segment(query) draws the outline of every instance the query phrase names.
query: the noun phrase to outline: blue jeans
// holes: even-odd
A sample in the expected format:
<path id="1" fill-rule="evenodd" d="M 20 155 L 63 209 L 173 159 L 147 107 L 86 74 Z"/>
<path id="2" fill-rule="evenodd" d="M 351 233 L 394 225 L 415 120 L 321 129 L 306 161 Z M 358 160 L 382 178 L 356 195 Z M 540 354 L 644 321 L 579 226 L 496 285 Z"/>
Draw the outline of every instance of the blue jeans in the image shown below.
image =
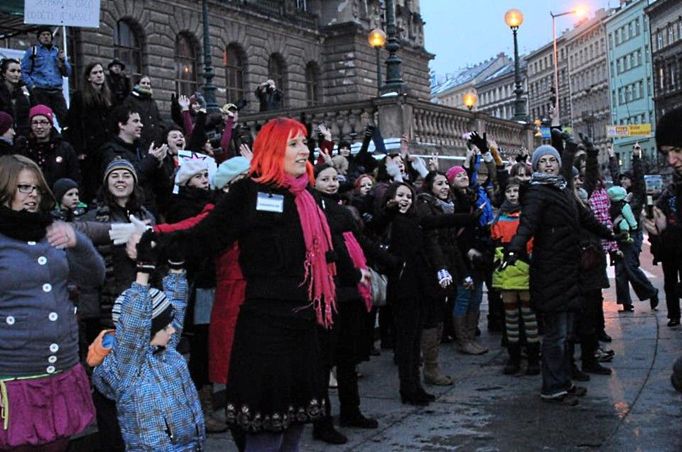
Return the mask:
<path id="1" fill-rule="evenodd" d="M 468 289 L 458 283 L 453 312 L 454 317 L 462 317 L 466 315 L 467 311 L 473 310 L 474 311 L 478 311 L 482 301 L 483 289 L 483 282 L 474 280 L 474 284 L 472 288 Z"/>
<path id="2" fill-rule="evenodd" d="M 246 433 L 246 443 L 245 452 L 298 452 L 300 439 L 304 427 L 303 424 L 294 424 L 287 429 L 280 433 L 269 432 L 265 431 L 254 434 L 250 433 Z"/>
<path id="3" fill-rule="evenodd" d="M 570 358 L 566 351 L 566 339 L 571 319 L 571 315 L 566 312 L 553 312 L 544 314 L 544 322 L 545 327 L 542 345 L 542 386 L 541 395 L 547 397 L 557 397 L 565 394 L 572 384 L 570 378 Z"/>

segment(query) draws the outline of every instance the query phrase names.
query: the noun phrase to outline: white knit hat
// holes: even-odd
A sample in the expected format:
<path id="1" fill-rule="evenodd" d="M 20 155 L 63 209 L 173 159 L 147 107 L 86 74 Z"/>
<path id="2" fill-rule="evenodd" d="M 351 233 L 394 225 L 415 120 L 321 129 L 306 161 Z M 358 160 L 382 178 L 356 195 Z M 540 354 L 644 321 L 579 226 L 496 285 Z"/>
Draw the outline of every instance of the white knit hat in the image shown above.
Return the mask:
<path id="1" fill-rule="evenodd" d="M 203 159 L 187 159 L 180 161 L 182 162 L 176 173 L 175 182 L 178 186 L 182 186 L 186 184 L 191 178 L 204 171 L 208 170 L 207 162 Z"/>

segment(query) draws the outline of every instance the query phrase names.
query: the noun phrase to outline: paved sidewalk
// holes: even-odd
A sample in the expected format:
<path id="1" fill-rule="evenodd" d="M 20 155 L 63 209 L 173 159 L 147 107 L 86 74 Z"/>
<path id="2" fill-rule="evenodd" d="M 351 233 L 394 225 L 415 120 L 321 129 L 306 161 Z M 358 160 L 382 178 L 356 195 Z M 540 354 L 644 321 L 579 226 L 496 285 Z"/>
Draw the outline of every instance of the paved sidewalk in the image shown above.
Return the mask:
<path id="1" fill-rule="evenodd" d="M 424 409 L 401 404 L 398 395 L 397 369 L 392 362 L 392 353 L 388 351 L 361 366 L 364 377 L 360 380 L 363 413 L 379 418 L 380 429 L 370 431 L 342 429 L 350 441 L 344 446 L 332 446 L 313 440 L 310 426 L 304 431 L 302 451 L 447 451 L 451 450 L 510 451 L 541 450 L 682 451 L 680 424 L 682 417 L 682 396 L 673 390 L 669 382 L 672 362 L 681 353 L 682 330 L 668 328 L 662 291 L 660 311 L 652 313 L 647 302 L 635 303 L 635 314 L 618 314 L 614 288 L 605 291 L 607 332 L 613 337 L 613 342 L 607 345 L 616 352 L 611 376 L 592 375 L 592 381 L 582 384 L 588 388 L 588 393 L 577 407 L 554 406 L 543 402 L 539 399 L 540 377 L 502 375 L 506 352 L 499 346 L 500 336 L 483 333 L 482 341 L 492 350 L 479 358 L 457 354 L 450 345 L 441 345 L 441 361 L 446 372 L 454 377 L 456 384 L 451 387 L 426 387 L 438 396 L 437 402 Z M 210 435 L 208 451 L 236 450 L 227 434 Z M 333 412 L 338 415 L 336 392 L 332 391 Z M 651 280 L 662 289 L 662 277 Z M 660 275 L 660 269 L 649 269 Z"/>

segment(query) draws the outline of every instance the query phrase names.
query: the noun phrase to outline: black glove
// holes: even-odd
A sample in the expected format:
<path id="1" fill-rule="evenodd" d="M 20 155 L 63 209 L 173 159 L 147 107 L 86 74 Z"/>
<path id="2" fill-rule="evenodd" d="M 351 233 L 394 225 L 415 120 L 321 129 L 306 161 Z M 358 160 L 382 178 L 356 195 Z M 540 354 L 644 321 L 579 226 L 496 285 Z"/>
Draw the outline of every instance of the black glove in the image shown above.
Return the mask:
<path id="1" fill-rule="evenodd" d="M 137 251 L 137 271 L 143 273 L 151 273 L 155 270 L 159 255 L 159 248 L 156 244 L 156 233 L 148 229 L 142 236 L 136 247 Z"/>
<path id="2" fill-rule="evenodd" d="M 584 146 L 587 153 L 598 153 L 598 152 L 597 148 L 596 150 L 592 141 L 588 136 L 584 135 L 581 133 L 579 133 L 579 136 Z"/>
<path id="3" fill-rule="evenodd" d="M 167 259 L 168 263 L 170 269 L 175 270 L 179 270 L 185 267 L 185 253 L 183 248 L 178 240 L 168 240 L 164 245 L 165 258 Z"/>
<path id="4" fill-rule="evenodd" d="M 487 142 L 487 133 L 484 133 L 482 137 L 474 130 L 470 135 L 469 140 L 472 144 L 476 146 L 482 154 L 486 153 L 489 150 Z"/>
<path id="5" fill-rule="evenodd" d="M 376 128 L 376 126 L 370 125 L 368 125 L 365 130 L 364 136 L 368 138 L 371 138 L 373 135 Z"/>
<path id="6" fill-rule="evenodd" d="M 507 266 L 512 265 L 512 266 L 517 262 L 518 258 L 518 257 L 515 252 L 511 251 L 506 251 L 500 266 L 499 267 L 500 270 L 503 270 L 507 268 Z"/>

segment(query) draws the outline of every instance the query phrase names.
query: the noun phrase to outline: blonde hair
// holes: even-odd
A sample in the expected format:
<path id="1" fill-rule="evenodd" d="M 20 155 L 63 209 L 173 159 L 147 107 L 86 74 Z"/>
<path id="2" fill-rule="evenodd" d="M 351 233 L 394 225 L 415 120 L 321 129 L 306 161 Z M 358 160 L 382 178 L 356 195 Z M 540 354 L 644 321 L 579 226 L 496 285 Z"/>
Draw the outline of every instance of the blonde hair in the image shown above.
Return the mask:
<path id="1" fill-rule="evenodd" d="M 0 203 L 3 205 L 11 204 L 17 191 L 18 178 L 22 170 L 27 170 L 32 172 L 38 181 L 37 184 L 41 191 L 41 199 L 39 207 L 41 211 L 48 212 L 55 206 L 55 199 L 53 194 L 44 177 L 41 169 L 33 160 L 21 155 L 16 154 L 14 155 L 7 155 L 0 157 Z"/>

